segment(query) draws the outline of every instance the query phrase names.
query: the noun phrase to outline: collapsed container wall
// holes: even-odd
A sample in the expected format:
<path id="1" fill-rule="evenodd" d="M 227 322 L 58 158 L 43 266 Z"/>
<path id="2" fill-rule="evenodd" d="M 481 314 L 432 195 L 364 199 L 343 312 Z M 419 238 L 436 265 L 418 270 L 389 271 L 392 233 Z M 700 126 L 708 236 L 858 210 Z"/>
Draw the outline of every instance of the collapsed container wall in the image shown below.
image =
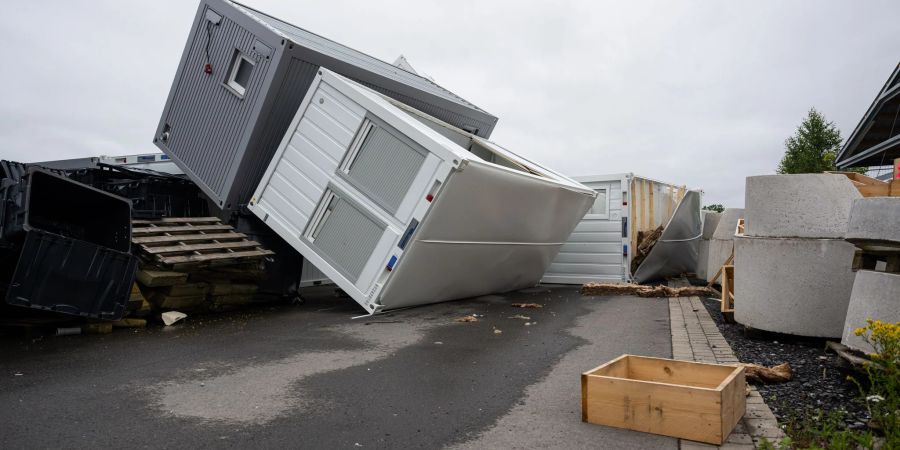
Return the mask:
<path id="1" fill-rule="evenodd" d="M 686 187 L 669 184 L 638 176 L 634 176 L 630 183 L 629 213 L 630 242 L 629 255 L 633 254 L 640 242 L 638 241 L 640 233 L 648 233 L 667 223 L 671 218 L 686 192 Z M 632 264 L 629 256 L 628 267 Z"/>

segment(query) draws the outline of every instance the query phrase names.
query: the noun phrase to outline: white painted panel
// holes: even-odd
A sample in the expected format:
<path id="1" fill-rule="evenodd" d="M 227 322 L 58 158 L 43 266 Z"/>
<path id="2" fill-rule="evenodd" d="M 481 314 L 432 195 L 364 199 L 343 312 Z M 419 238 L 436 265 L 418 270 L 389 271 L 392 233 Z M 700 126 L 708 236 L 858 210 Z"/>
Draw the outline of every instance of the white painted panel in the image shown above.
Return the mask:
<path id="1" fill-rule="evenodd" d="M 594 189 L 602 189 L 606 191 L 608 199 L 608 215 L 597 215 L 587 214 L 562 246 L 559 253 L 541 281 L 549 283 L 579 284 L 589 282 L 622 282 L 625 271 L 625 257 L 623 253 L 622 228 L 622 196 L 621 179 L 611 181 L 585 182 L 587 186 Z"/>

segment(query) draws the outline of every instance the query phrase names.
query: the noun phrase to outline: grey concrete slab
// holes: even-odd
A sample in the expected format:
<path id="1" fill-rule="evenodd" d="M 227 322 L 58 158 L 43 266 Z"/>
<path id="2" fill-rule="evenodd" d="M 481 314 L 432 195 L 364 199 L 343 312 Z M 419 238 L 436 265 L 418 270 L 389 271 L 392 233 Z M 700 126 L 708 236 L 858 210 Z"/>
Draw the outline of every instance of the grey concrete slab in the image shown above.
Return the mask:
<path id="1" fill-rule="evenodd" d="M 721 215 L 711 239 L 720 240 L 732 240 L 734 236 L 737 223 L 740 219 L 744 217 L 744 208 L 726 208 Z"/>
<path id="2" fill-rule="evenodd" d="M 833 338 L 842 335 L 855 273 L 851 269 L 856 247 L 841 239 L 815 239 L 769 238 L 738 236 L 735 240 L 735 320 L 739 323 L 755 329 L 801 336 Z"/>
<path id="3" fill-rule="evenodd" d="M 48 337 L 42 339 L 0 338 L 0 448 L 68 447 L 252 448 L 435 448 L 498 438 L 497 423 L 527 431 L 543 420 L 573 431 L 570 437 L 558 433 L 552 446 L 577 447 L 588 441 L 595 447 L 605 442 L 636 448 L 675 448 L 675 440 L 580 423 L 578 374 L 622 353 L 670 355 L 667 306 L 664 301 L 630 298 L 581 298 L 576 287 L 550 287 L 429 306 L 353 321 L 359 310 L 351 300 L 316 296 L 300 307 L 268 307 L 209 317 L 192 316 L 175 327 L 117 331 L 109 335 Z M 540 309 L 512 309 L 512 302 L 536 302 L 546 306 Z M 478 323 L 458 323 L 453 320 L 467 314 L 479 314 Z"/>
<path id="4" fill-rule="evenodd" d="M 846 233 L 850 210 L 854 200 L 861 198 L 861 195 L 846 176 L 833 174 L 794 174 L 790 175 L 768 175 L 747 177 L 745 195 L 745 234 L 749 236 L 772 237 L 838 238 L 843 238 Z"/>
<path id="5" fill-rule="evenodd" d="M 866 242 L 892 244 L 894 248 L 900 244 L 900 197 L 873 197 L 854 200 L 850 213 L 848 228 L 846 235 L 846 239 L 852 242 Z"/>
<path id="6" fill-rule="evenodd" d="M 879 272 L 867 270 L 859 270 L 856 274 L 848 306 L 841 342 L 845 345 L 870 353 L 875 352 L 874 348 L 861 337 L 854 334 L 855 329 L 866 325 L 866 319 L 878 320 L 889 323 L 900 323 L 900 274 Z"/>
<path id="7" fill-rule="evenodd" d="M 713 238 L 713 235 L 722 217 L 722 213 L 717 212 L 713 211 L 702 211 L 702 219 L 703 223 L 702 234 L 702 239 L 708 240 Z"/>

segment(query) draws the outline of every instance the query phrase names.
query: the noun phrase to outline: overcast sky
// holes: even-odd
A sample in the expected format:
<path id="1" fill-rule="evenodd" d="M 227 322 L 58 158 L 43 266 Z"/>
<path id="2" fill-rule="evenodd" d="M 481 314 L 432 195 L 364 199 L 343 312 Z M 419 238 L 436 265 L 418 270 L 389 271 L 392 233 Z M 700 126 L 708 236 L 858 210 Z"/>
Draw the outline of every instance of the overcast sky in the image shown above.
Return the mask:
<path id="1" fill-rule="evenodd" d="M 390 62 L 402 52 L 416 69 L 500 118 L 491 140 L 570 175 L 628 172 L 705 190 L 705 202 L 742 207 L 745 176 L 773 172 L 783 152 L 783 143 L 811 107 L 817 107 L 848 136 L 900 58 L 900 1 L 647 2 L 395 1 L 384 2 L 246 0 L 248 5 Z M 0 73 L 0 158 L 27 161 L 156 152 L 151 141 L 197 8 L 194 1 L 18 1 L 0 16 L 0 45 L 4 61 Z"/>

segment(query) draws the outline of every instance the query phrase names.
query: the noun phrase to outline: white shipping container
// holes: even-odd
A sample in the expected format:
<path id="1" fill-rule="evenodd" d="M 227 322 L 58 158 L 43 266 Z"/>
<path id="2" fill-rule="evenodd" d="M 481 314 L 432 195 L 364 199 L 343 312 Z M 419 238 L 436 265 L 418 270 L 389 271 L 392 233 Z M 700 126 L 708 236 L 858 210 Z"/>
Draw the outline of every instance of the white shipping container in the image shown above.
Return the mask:
<path id="1" fill-rule="evenodd" d="M 518 156 L 486 140 L 446 124 L 325 69 L 320 69 L 255 193 L 248 208 L 370 313 L 529 287 L 537 284 L 566 239 L 592 204 L 596 192 L 556 172 Z"/>

